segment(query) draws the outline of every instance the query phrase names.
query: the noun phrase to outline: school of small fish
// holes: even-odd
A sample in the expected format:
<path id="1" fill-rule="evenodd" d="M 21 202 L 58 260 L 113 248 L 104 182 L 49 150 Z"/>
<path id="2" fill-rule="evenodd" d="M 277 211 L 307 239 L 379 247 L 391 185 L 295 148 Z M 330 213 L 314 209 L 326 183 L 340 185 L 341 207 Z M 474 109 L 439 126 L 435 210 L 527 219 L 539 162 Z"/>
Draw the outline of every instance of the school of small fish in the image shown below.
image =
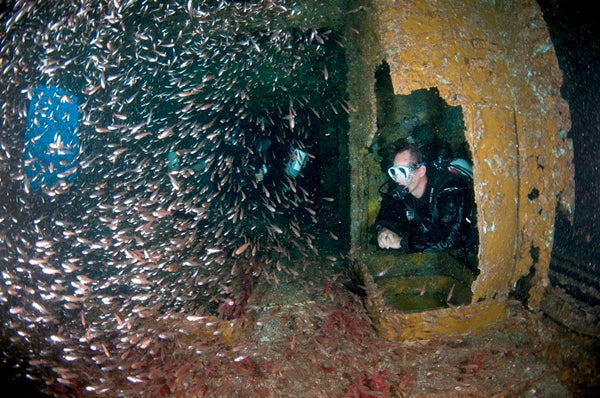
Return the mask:
<path id="1" fill-rule="evenodd" d="M 101 368 L 105 375 L 119 371 L 119 363 L 134 352 L 148 352 L 162 337 L 137 327 L 139 318 L 168 318 L 172 312 L 186 312 L 193 320 L 222 303 L 235 305 L 235 284 L 248 270 L 277 281 L 276 272 L 294 273 L 280 259 L 290 259 L 296 253 L 316 253 L 315 238 L 308 230 L 319 223 L 320 208 L 335 199 L 319 197 L 318 182 L 284 173 L 286 163 L 297 147 L 309 154 L 309 163 L 318 164 L 318 132 L 326 126 L 339 126 L 353 108 L 345 98 L 345 70 L 338 65 L 344 54 L 343 39 L 334 27 L 323 28 L 304 16 L 309 6 L 299 1 L 184 0 L 180 1 L 128 0 L 56 1 L 15 0 L 10 9 L 0 10 L 0 84 L 2 91 L 0 126 L 0 246 L 1 270 L 0 304 L 3 328 L 12 344 L 25 346 L 30 360 L 26 374 L 35 379 L 42 369 L 50 369 L 56 382 L 68 388 L 82 382 L 87 393 L 122 397 L 124 388 L 106 378 L 86 379 L 84 368 Z M 62 87 L 78 98 L 80 118 L 77 128 L 79 147 L 76 164 L 48 165 L 47 173 L 57 166 L 67 166 L 54 185 L 33 189 L 24 168 L 26 118 L 37 85 Z M 120 375 L 132 385 L 148 379 L 142 368 Z M 52 151 L 73 151 L 57 137 Z M 255 176 L 264 164 L 269 170 L 260 180 Z M 177 165 L 170 164 L 169 154 L 175 154 Z M 66 95 L 57 100 L 69 103 L 73 99 Z M 336 241 L 339 232 L 328 231 Z"/>

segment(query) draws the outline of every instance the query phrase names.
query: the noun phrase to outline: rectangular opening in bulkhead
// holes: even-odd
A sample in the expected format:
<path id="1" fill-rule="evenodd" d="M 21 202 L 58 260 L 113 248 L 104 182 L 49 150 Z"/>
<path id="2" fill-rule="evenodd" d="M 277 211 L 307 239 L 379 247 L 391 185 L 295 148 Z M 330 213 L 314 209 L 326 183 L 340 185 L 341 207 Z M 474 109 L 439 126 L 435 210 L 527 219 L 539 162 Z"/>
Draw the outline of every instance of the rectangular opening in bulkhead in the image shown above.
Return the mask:
<path id="1" fill-rule="evenodd" d="M 436 88 L 416 90 L 409 95 L 394 95 L 388 64 L 384 61 L 375 73 L 375 91 L 377 102 L 377 132 L 370 150 L 375 162 L 380 164 L 380 172 L 370 178 L 370 199 L 369 214 L 369 232 L 364 261 L 366 271 L 383 294 L 387 305 L 400 311 L 418 311 L 471 303 L 471 284 L 477 275 L 478 233 L 476 223 L 476 208 L 473 189 L 472 155 L 464 134 L 465 130 L 461 106 L 449 106 L 440 96 Z"/>

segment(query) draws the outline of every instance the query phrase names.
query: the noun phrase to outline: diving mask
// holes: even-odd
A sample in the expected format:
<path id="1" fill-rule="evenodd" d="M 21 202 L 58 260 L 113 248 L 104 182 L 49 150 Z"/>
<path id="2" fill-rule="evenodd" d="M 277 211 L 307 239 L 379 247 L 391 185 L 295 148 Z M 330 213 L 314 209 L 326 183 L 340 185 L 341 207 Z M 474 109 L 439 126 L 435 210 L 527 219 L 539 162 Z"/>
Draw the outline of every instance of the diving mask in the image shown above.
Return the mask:
<path id="1" fill-rule="evenodd" d="M 389 168 L 388 171 L 389 176 L 396 182 L 400 184 L 408 184 L 410 180 L 411 176 L 414 171 L 426 163 L 422 163 L 411 165 L 395 165 Z"/>

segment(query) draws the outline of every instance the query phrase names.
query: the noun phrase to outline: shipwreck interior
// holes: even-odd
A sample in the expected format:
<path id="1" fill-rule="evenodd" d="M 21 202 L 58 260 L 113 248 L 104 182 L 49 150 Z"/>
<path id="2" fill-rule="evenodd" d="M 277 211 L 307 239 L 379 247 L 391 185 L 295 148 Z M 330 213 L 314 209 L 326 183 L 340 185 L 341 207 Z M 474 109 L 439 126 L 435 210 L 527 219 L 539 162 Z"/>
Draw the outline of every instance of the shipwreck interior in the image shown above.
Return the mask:
<path id="1" fill-rule="evenodd" d="M 599 387 L 600 292 L 598 262 L 600 170 L 596 157 L 600 150 L 598 123 L 600 45 L 592 21 L 580 24 L 585 13 L 564 13 L 571 5 L 561 1 L 365 0 L 305 2 L 292 1 L 95 1 L 90 5 L 15 1 L 0 8 L 0 83 L 3 87 L 0 132 L 0 322 L 0 380 L 46 396 L 408 396 L 412 394 L 494 396 L 535 391 L 581 395 Z M 382 150 L 396 139 L 411 137 L 424 145 L 431 167 L 444 168 L 457 157 L 470 164 L 478 239 L 477 252 L 408 253 L 378 249 L 373 225 L 391 180 L 382 166 Z M 567 358 L 565 341 L 581 344 Z M 561 373 L 551 367 L 553 359 L 566 369 Z M 549 318 L 560 332 L 546 326 Z"/>
<path id="2" fill-rule="evenodd" d="M 503 313 L 503 303 L 525 277 L 528 281 L 527 306 L 538 309 L 547 285 L 555 210 L 561 206 L 569 211 L 573 201 L 572 143 L 567 136 L 571 123 L 566 101 L 560 96 L 561 74 L 547 34 L 534 31 L 543 25 L 531 21 L 543 16 L 533 7 L 518 17 L 528 34 L 523 37 L 516 34 L 516 30 L 502 27 L 502 23 L 518 23 L 513 19 L 496 19 L 495 25 L 487 23 L 485 12 L 472 14 L 468 8 L 436 4 L 435 11 L 419 2 L 408 8 L 391 7 L 384 18 L 372 22 L 376 42 L 362 43 L 355 58 L 351 49 L 347 58 L 360 60 L 350 66 L 349 76 L 363 76 L 368 69 L 375 80 L 349 78 L 349 94 L 358 106 L 358 115 L 350 115 L 351 215 L 351 245 L 363 248 L 359 262 L 382 266 L 365 272 L 367 281 L 385 269 L 382 253 L 367 254 L 371 226 L 379 206 L 377 189 L 385 176 L 378 165 L 377 152 L 382 145 L 415 130 L 434 148 L 463 155 L 473 164 L 474 186 L 480 244 L 475 274 L 457 283 L 456 272 L 440 281 L 447 291 L 454 285 L 470 286 L 472 295 L 463 295 L 469 304 L 461 306 L 461 310 L 481 315 L 482 326 Z M 447 329 L 447 325 L 423 324 L 419 311 L 408 314 L 384 310 L 379 319 L 381 328 L 389 336 L 408 337 L 412 332 L 421 337 Z M 493 4 L 488 11 L 512 14 L 516 10 L 511 3 Z M 440 320 L 451 316 L 453 309 L 443 308 L 427 312 L 437 314 Z M 387 308 L 385 299 L 373 306 L 375 315 Z M 405 275 L 408 282 L 419 267 L 412 264 Z M 426 285 L 419 280 L 420 286 L 410 286 L 407 291 L 418 292 Z M 475 328 L 479 318 L 474 315 L 467 329 Z M 471 22 L 468 27 L 460 25 L 464 17 Z M 372 295 L 379 286 L 373 283 Z"/>

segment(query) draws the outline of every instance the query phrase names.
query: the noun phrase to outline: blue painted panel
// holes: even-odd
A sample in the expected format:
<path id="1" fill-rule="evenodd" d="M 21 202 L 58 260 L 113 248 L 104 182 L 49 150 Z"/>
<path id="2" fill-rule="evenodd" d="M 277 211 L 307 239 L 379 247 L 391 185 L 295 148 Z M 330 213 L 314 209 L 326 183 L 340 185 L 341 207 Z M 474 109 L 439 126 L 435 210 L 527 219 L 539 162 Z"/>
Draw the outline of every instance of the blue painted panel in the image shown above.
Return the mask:
<path id="1" fill-rule="evenodd" d="M 28 112 L 26 125 L 24 162 L 26 175 L 29 181 L 30 189 L 49 188 L 59 181 L 73 182 L 77 175 L 76 159 L 79 152 L 78 135 L 77 127 L 79 116 L 76 96 L 60 88 L 51 85 L 49 86 L 39 86 L 33 91 L 33 95 Z"/>

